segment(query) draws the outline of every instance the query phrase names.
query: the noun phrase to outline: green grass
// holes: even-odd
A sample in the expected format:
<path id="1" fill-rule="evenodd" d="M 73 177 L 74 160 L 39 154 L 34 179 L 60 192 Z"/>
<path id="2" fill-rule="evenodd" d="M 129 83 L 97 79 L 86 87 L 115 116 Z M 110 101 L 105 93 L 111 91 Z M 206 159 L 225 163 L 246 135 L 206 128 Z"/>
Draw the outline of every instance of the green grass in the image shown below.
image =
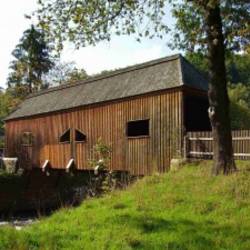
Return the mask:
<path id="1" fill-rule="evenodd" d="M 143 179 L 134 184 L 125 191 L 116 191 L 102 198 L 90 199 L 77 208 L 64 208 L 49 217 L 43 219 L 39 222 L 20 231 L 15 230 L 9 227 L 0 228 L 0 249 L 84 249 L 88 250 L 115 249 L 144 249 L 153 250 L 166 249 L 177 250 L 195 249 L 204 250 L 223 249 L 227 250 L 236 249 L 250 249 L 250 170 L 250 163 L 239 163 L 241 171 L 229 176 L 211 177 L 210 172 L 210 162 L 204 162 L 199 165 L 189 165 L 177 172 L 172 172 L 161 175 L 154 175 Z"/>

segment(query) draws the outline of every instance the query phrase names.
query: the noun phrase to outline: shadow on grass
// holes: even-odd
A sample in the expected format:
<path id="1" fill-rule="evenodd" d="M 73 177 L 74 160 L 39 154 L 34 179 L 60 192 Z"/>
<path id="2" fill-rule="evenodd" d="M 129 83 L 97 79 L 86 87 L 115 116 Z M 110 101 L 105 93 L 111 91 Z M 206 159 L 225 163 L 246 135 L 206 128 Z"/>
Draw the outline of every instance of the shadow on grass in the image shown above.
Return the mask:
<path id="1" fill-rule="evenodd" d="M 241 232 L 238 232 L 233 226 L 220 225 L 208 220 L 203 222 L 198 222 L 187 219 L 168 220 L 149 216 L 132 216 L 128 214 L 119 216 L 116 218 L 116 222 L 125 224 L 135 229 L 139 230 L 139 233 L 142 237 L 141 241 L 137 240 L 137 244 L 130 244 L 129 240 L 127 241 L 131 248 L 136 249 L 160 249 L 179 250 L 200 249 L 204 250 L 209 249 L 227 249 L 230 245 L 228 241 L 234 242 L 232 239 L 235 239 L 235 244 L 241 243 L 243 237 L 245 241 L 244 244 L 250 246 L 250 228 L 242 228 Z M 151 240 L 154 236 L 158 237 L 158 240 Z M 239 249 L 244 249 L 246 248 L 237 245 Z"/>

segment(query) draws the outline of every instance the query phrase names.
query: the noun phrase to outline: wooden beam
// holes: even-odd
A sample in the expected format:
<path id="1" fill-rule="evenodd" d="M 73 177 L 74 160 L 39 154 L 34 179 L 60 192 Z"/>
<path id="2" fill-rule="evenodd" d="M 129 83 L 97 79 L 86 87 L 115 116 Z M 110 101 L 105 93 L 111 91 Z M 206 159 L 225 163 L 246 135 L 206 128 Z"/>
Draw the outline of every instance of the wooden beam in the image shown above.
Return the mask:
<path id="1" fill-rule="evenodd" d="M 241 156 L 246 157 L 250 157 L 250 153 L 234 153 L 234 156 Z"/>
<path id="2" fill-rule="evenodd" d="M 45 160 L 44 164 L 42 166 L 42 172 L 46 172 L 49 166 L 49 160 Z"/>
<path id="3" fill-rule="evenodd" d="M 205 141 L 211 141 L 214 139 L 211 137 L 189 137 L 188 140 L 193 141 L 200 141 L 198 140 Z"/>
<path id="4" fill-rule="evenodd" d="M 213 139 L 213 137 L 188 137 L 188 140 L 193 141 L 200 141 L 198 140 L 205 141 L 212 141 Z M 231 139 L 235 141 L 238 140 L 250 140 L 250 137 L 234 137 Z"/>
<path id="5" fill-rule="evenodd" d="M 232 140 L 250 140 L 250 137 L 233 137 Z"/>
<path id="6" fill-rule="evenodd" d="M 213 152 L 203 152 L 191 151 L 190 150 L 189 155 L 204 155 L 213 156 Z M 250 153 L 234 153 L 234 156 L 237 156 L 250 157 Z"/>
<path id="7" fill-rule="evenodd" d="M 210 156 L 211 155 L 212 157 L 213 153 L 214 152 L 203 152 L 191 151 L 190 150 L 189 155 L 206 155 Z"/>
<path id="8" fill-rule="evenodd" d="M 75 159 L 71 158 L 68 163 L 66 167 L 66 171 L 68 174 L 74 165 L 74 160 Z"/>

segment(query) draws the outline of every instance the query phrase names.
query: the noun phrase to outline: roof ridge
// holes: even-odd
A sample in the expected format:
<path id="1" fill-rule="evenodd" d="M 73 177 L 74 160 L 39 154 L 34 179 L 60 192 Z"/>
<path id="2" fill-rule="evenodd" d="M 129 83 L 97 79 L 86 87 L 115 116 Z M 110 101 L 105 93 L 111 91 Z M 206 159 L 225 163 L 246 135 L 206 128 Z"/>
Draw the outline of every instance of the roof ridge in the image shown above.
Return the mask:
<path id="1" fill-rule="evenodd" d="M 183 58 L 181 54 L 179 53 L 157 59 L 152 60 L 137 64 L 132 65 L 122 68 L 113 71 L 105 74 L 95 75 L 97 76 L 91 76 L 88 78 L 84 80 L 80 80 L 65 84 L 47 89 L 46 90 L 42 90 L 36 93 L 30 94 L 30 95 L 25 98 L 28 99 L 48 93 L 55 91 L 63 90 L 64 89 L 74 87 L 82 84 L 86 84 L 94 82 L 98 80 L 100 80 L 112 77 L 121 74 L 133 71 L 152 66 L 169 61 L 178 59 L 179 58 Z"/>

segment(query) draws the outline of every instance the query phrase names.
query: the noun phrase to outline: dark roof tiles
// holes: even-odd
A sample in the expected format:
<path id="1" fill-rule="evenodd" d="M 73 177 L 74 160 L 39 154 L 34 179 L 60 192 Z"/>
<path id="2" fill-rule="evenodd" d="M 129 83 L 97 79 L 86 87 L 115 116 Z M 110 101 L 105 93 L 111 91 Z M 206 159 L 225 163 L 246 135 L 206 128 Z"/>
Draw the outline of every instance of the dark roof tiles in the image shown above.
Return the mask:
<path id="1" fill-rule="evenodd" d="M 31 116 L 46 113 L 69 109 L 77 107 L 101 102 L 114 100 L 143 94 L 185 85 L 198 89 L 207 90 L 207 80 L 184 58 L 180 55 L 171 56 L 118 70 L 103 76 L 91 77 L 89 79 L 75 83 L 61 86 L 42 91 L 30 96 L 12 113 L 5 119 L 7 120 Z"/>

